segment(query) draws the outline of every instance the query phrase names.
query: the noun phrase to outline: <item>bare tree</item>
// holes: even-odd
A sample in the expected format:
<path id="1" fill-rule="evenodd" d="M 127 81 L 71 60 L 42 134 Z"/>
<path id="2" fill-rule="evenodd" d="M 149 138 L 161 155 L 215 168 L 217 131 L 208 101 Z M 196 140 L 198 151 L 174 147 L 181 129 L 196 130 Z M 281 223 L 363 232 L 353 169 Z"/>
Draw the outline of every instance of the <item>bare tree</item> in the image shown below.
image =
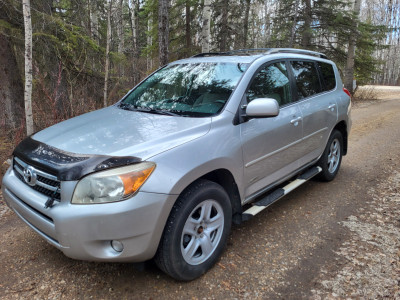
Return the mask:
<path id="1" fill-rule="evenodd" d="M 311 0 L 304 0 L 305 7 L 304 12 L 304 26 L 302 34 L 302 47 L 308 49 L 306 48 L 310 48 L 311 44 L 311 36 L 312 38 L 311 29 L 312 17 L 311 4 Z"/>
<path id="2" fill-rule="evenodd" d="M 297 24 L 298 13 L 299 5 L 299 0 L 296 0 L 294 9 L 295 9 L 293 20 L 293 24 L 291 30 L 291 35 L 289 43 L 289 47 L 292 48 L 294 44 L 296 28 Z"/>
<path id="3" fill-rule="evenodd" d="M 130 5 L 129 9 L 130 15 L 131 25 L 132 35 L 133 51 L 135 52 L 137 49 L 137 28 L 136 23 L 137 19 L 136 8 L 136 0 L 130 0 Z"/>
<path id="4" fill-rule="evenodd" d="M 137 38 L 138 34 L 137 13 L 137 9 L 138 1 L 136 0 L 130 0 L 129 10 L 130 16 L 130 20 L 132 35 L 132 39 L 133 57 L 132 61 L 133 81 L 135 85 L 139 80 L 140 78 L 140 75 L 137 68 L 139 57 L 138 40 Z"/>
<path id="5" fill-rule="evenodd" d="M 108 88 L 109 70 L 110 59 L 109 57 L 111 38 L 111 18 L 112 4 L 112 0 L 109 0 L 109 5 L 107 15 L 107 38 L 106 45 L 105 70 L 104 91 L 104 95 L 103 102 L 105 108 L 107 105 Z"/>
<path id="6" fill-rule="evenodd" d="M 353 80 L 354 74 L 355 56 L 355 52 L 357 37 L 357 32 L 353 30 L 350 34 L 349 37 L 349 42 L 348 46 L 346 66 L 344 72 L 344 84 L 345 88 L 349 90 L 352 94 L 353 90 Z M 360 12 L 361 4 L 361 0 L 355 0 L 354 3 L 353 9 L 354 15 L 354 19 L 353 23 L 355 29 L 358 25 L 358 17 Z"/>
<path id="7" fill-rule="evenodd" d="M 220 37 L 220 51 L 224 52 L 225 51 L 227 50 L 228 28 L 228 15 L 229 1 L 227 0 L 222 0 L 222 16 L 221 20 Z"/>
<path id="8" fill-rule="evenodd" d="M 249 21 L 249 14 L 250 10 L 251 0 L 246 0 L 245 3 L 245 10 L 244 23 L 243 40 L 243 48 L 247 48 L 248 33 Z"/>
<path id="9" fill-rule="evenodd" d="M 159 6 L 158 25 L 159 33 L 158 31 L 159 47 L 159 52 L 160 66 L 164 65 L 168 63 L 168 59 L 169 33 L 169 0 L 159 0 Z"/>
<path id="10" fill-rule="evenodd" d="M 151 53 L 148 53 L 147 56 L 147 71 L 153 69 L 153 61 L 151 55 Z M 150 11 L 147 22 L 147 28 L 148 32 L 150 32 L 153 25 L 153 21 L 152 14 Z M 151 34 L 148 34 L 147 37 L 147 46 L 152 46 L 153 42 L 153 38 Z"/>
<path id="11" fill-rule="evenodd" d="M 97 9 L 96 2 L 95 0 L 89 0 L 88 7 L 89 5 L 89 17 L 90 27 L 89 25 L 90 31 L 91 37 L 92 37 L 94 41 L 98 44 L 99 42 L 99 30 L 98 17 L 98 13 Z"/>
<path id="12" fill-rule="evenodd" d="M 273 28 L 272 23 L 272 17 L 274 16 L 276 9 L 277 3 L 272 0 L 265 0 L 263 4 L 264 7 L 263 12 L 264 10 L 264 16 L 261 20 L 260 25 L 261 23 L 263 28 L 262 32 L 264 33 L 264 42 L 265 46 L 269 46 L 269 43 L 271 39 L 272 31 Z"/>
<path id="13" fill-rule="evenodd" d="M 204 0 L 204 4 L 202 16 L 202 28 L 201 43 L 202 51 L 203 53 L 210 52 L 210 29 L 211 9 L 211 0 Z"/>
<path id="14" fill-rule="evenodd" d="M 123 0 L 119 0 L 118 6 L 117 9 L 117 25 L 118 45 L 118 53 L 123 53 L 124 49 L 124 37 L 123 10 Z"/>
<path id="15" fill-rule="evenodd" d="M 186 49 L 187 55 L 190 55 L 191 49 L 191 25 L 190 27 L 191 19 L 190 4 L 189 0 L 186 0 L 185 7 L 185 33 L 186 45 Z"/>
<path id="16" fill-rule="evenodd" d="M 24 98 L 25 108 L 26 128 L 26 132 L 28 136 L 34 133 L 34 128 L 32 109 L 32 32 L 31 13 L 30 0 L 22 0 L 23 8 L 24 23 L 25 33 L 25 83 Z"/>

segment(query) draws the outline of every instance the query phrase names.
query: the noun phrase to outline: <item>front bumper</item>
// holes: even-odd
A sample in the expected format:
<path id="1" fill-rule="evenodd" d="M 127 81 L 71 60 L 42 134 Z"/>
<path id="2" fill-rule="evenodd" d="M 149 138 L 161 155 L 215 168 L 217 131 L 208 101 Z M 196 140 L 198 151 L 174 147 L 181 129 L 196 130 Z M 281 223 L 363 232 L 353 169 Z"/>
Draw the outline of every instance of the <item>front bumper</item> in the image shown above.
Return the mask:
<path id="1" fill-rule="evenodd" d="M 157 249 L 169 213 L 178 195 L 171 195 L 140 192 L 130 199 L 121 202 L 86 205 L 71 205 L 70 200 L 77 181 L 71 181 L 61 182 L 61 202 L 56 202 L 52 208 L 44 209 L 47 197 L 29 187 L 15 176 L 14 171 L 10 168 L 4 176 L 2 185 L 3 197 L 8 206 L 26 223 L 47 241 L 62 251 L 66 256 L 76 259 L 97 261 L 136 262 L 144 261 L 153 257 Z M 117 240 L 123 243 L 125 249 L 121 252 L 115 251 L 111 246 L 111 240 Z"/>

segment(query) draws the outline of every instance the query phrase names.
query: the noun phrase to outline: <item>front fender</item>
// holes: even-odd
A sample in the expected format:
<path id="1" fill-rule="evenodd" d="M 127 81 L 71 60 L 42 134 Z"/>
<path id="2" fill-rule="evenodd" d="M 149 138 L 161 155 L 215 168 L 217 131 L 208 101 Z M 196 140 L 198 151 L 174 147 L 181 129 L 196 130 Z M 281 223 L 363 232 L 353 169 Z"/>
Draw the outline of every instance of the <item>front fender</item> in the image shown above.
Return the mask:
<path id="1" fill-rule="evenodd" d="M 238 187 L 241 199 L 243 195 L 242 185 L 243 179 L 243 165 L 242 150 L 240 136 L 240 130 L 238 126 L 233 126 L 232 122 L 223 122 L 227 125 L 219 124 L 206 135 L 190 142 L 155 156 L 148 160 L 156 163 L 156 169 L 140 190 L 146 192 L 172 194 L 179 195 L 186 187 L 196 180 L 208 173 L 220 169 L 225 169 L 231 172 Z"/>

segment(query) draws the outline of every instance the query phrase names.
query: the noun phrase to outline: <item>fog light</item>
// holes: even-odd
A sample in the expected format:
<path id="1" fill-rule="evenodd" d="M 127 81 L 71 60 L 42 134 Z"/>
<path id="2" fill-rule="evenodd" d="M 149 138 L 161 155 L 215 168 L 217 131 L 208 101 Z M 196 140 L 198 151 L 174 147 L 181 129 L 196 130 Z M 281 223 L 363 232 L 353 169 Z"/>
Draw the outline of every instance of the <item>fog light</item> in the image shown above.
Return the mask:
<path id="1" fill-rule="evenodd" d="M 122 252 L 124 248 L 123 243 L 117 240 L 112 240 L 111 243 L 112 248 L 117 252 Z"/>

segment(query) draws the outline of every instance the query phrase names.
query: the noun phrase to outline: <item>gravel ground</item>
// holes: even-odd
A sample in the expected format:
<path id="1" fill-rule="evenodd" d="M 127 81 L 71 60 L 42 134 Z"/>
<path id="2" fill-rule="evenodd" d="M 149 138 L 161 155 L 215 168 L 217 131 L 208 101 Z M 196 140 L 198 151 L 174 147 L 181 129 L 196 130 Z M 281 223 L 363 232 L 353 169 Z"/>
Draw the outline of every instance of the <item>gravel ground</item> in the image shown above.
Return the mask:
<path id="1" fill-rule="evenodd" d="M 214 268 L 197 280 L 187 283 L 177 282 L 162 273 L 150 262 L 139 268 L 131 264 L 99 263 L 76 261 L 68 258 L 43 240 L 21 221 L 5 205 L 0 196 L 0 234 L 2 238 L 0 249 L 0 294 L 2 299 L 192 299 L 332 299 L 336 298 L 375 299 L 399 299 L 399 252 L 400 226 L 399 222 L 400 132 L 400 97 L 396 93 L 389 101 L 355 103 L 353 111 L 353 129 L 350 137 L 349 152 L 344 160 L 337 178 L 331 183 L 308 182 L 251 220 L 233 228 L 226 250 Z"/>
<path id="2" fill-rule="evenodd" d="M 400 299 L 400 218 L 400 173 L 396 170 L 390 170 L 391 175 L 385 180 L 380 182 L 377 188 L 370 188 L 369 193 L 372 198 L 367 209 L 360 208 L 358 214 L 349 216 L 345 221 L 339 223 L 350 231 L 350 238 L 344 242 L 335 254 L 337 255 L 336 260 L 342 261 L 339 268 L 333 273 L 325 269 L 321 270 L 320 276 L 317 280 L 318 284 L 317 288 L 312 290 L 313 299 L 325 299 L 330 297 L 380 299 L 384 298 L 393 299 Z"/>

